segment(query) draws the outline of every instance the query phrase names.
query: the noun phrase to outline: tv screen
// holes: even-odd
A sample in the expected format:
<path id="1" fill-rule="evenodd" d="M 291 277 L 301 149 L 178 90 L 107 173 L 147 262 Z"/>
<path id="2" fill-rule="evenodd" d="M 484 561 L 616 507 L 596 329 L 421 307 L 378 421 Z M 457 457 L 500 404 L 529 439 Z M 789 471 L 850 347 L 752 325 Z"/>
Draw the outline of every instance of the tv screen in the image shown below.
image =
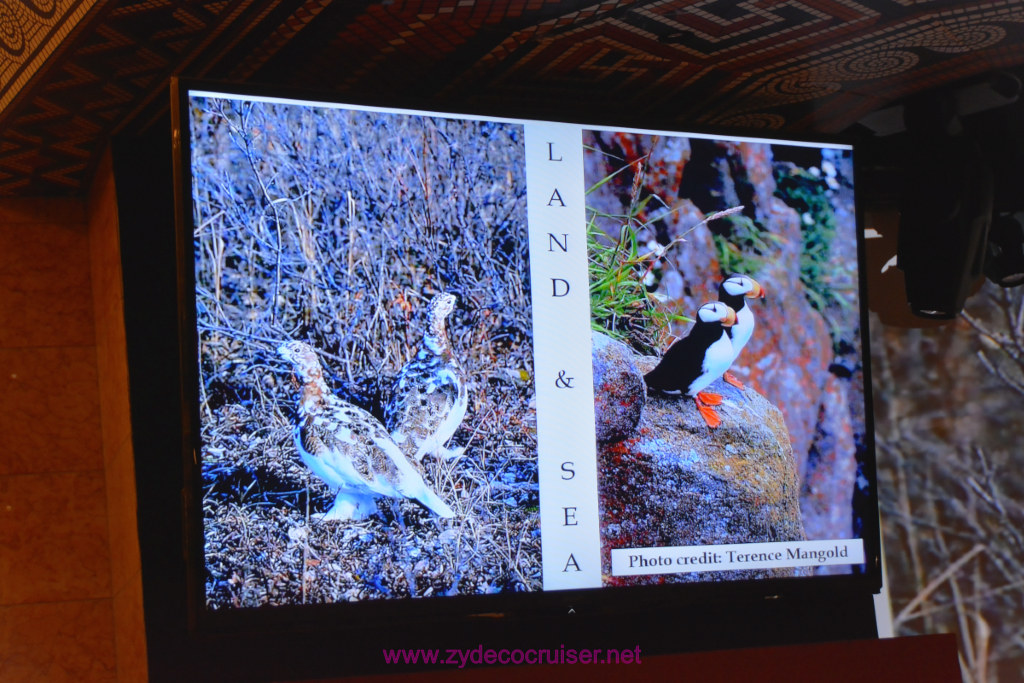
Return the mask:
<path id="1" fill-rule="evenodd" d="M 852 149 L 849 145 L 398 109 L 276 96 L 230 86 L 178 84 L 181 253 L 186 345 L 195 587 L 202 613 L 244 612 L 255 608 L 428 602 L 438 606 L 476 595 L 475 609 L 506 597 L 581 590 L 597 597 L 695 587 L 830 585 L 846 580 L 869 592 L 879 586 L 878 528 Z"/>

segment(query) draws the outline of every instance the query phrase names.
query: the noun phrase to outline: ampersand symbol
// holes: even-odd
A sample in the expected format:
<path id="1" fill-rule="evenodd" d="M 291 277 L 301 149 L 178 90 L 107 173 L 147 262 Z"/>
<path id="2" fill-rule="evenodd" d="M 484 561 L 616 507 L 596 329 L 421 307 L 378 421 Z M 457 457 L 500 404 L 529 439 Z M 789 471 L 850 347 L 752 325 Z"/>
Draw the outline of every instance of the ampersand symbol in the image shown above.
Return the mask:
<path id="1" fill-rule="evenodd" d="M 558 372 L 558 377 L 555 381 L 556 387 L 561 388 L 574 388 L 572 383 L 574 379 L 573 377 L 566 377 L 566 371 L 563 370 Z"/>

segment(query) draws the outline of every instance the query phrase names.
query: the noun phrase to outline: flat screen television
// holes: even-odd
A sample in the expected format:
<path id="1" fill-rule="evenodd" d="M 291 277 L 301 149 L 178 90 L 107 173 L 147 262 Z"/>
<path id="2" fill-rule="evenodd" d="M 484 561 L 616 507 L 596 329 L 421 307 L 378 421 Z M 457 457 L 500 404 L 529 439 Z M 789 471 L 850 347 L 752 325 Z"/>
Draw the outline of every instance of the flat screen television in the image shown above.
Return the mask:
<path id="1" fill-rule="evenodd" d="M 368 106 L 256 87 L 181 81 L 174 84 L 174 100 L 190 599 L 196 629 L 221 631 L 261 624 L 405 625 L 445 618 L 524 618 L 556 612 L 659 614 L 696 599 L 739 600 L 877 592 L 881 582 L 861 235 L 858 228 L 853 149 L 849 144 L 764 137 Z"/>

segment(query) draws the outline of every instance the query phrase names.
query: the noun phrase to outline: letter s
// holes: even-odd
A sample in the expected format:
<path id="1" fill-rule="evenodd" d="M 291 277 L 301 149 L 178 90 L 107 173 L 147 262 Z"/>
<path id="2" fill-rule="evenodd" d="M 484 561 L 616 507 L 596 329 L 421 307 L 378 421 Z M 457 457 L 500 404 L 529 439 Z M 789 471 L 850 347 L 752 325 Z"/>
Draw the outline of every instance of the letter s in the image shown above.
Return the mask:
<path id="1" fill-rule="evenodd" d="M 573 469 L 574 463 L 573 461 L 567 461 L 562 463 L 561 469 L 563 473 L 561 478 L 564 480 L 570 480 L 574 478 L 575 474 L 575 470 Z"/>

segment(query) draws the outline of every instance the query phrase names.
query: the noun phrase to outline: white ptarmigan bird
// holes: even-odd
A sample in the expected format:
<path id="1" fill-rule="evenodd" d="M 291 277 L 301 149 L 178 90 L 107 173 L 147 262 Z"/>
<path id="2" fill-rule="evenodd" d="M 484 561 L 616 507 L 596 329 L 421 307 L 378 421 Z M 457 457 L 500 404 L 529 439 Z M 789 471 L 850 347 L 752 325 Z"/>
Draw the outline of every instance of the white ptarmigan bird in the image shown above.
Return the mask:
<path id="1" fill-rule="evenodd" d="M 454 310 L 457 300 L 455 294 L 443 293 L 433 297 L 428 306 L 426 331 L 416 356 L 401 369 L 395 380 L 392 392 L 385 408 L 385 423 L 394 441 L 406 455 L 419 463 L 427 454 L 450 459 L 462 453 L 461 449 L 449 450 L 445 446 L 459 428 L 467 412 L 468 398 L 464 370 L 454 354 L 446 329 L 446 319 Z"/>
<path id="2" fill-rule="evenodd" d="M 731 307 L 736 312 L 736 324 L 727 330 L 733 347 L 733 363 L 751 337 L 755 327 L 755 320 L 752 310 L 746 303 L 746 299 L 765 298 L 765 292 L 762 286 L 751 277 L 739 274 L 734 274 L 722 282 L 719 288 L 719 301 Z M 723 376 L 723 380 L 740 389 L 744 388 L 742 382 L 727 370 Z"/>
<path id="3" fill-rule="evenodd" d="M 392 440 L 381 423 L 365 410 L 344 402 L 332 394 L 327 387 L 320 362 L 313 348 L 304 342 L 290 341 L 278 347 L 278 353 L 291 363 L 302 384 L 299 406 L 299 418 L 294 435 L 296 447 L 304 463 L 337 494 L 333 506 L 319 521 L 334 520 L 363 519 L 377 512 L 376 499 L 382 497 L 415 499 L 440 517 L 451 518 L 455 513 L 424 481 L 422 477 Z"/>

